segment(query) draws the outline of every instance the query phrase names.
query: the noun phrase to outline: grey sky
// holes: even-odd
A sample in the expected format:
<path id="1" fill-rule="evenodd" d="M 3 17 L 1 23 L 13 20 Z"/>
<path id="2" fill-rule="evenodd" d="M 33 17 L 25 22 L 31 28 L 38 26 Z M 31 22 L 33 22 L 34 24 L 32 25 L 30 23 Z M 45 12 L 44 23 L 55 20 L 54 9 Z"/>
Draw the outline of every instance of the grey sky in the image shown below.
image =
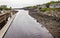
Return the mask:
<path id="1" fill-rule="evenodd" d="M 56 0 L 0 0 L 0 5 L 6 5 L 16 8 L 14 7 L 19 7 L 17 8 L 22 7 L 33 5 L 41 4 L 51 1 L 58 1 Z"/>

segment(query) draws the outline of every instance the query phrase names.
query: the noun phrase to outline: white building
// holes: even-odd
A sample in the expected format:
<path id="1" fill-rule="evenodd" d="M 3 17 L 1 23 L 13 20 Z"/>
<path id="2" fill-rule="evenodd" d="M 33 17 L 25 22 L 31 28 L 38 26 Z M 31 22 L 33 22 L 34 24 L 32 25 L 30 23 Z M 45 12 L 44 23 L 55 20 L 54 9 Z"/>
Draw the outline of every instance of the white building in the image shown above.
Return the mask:
<path id="1" fill-rule="evenodd" d="M 53 3 L 55 4 L 50 4 L 49 8 L 60 8 L 60 3 Z"/>

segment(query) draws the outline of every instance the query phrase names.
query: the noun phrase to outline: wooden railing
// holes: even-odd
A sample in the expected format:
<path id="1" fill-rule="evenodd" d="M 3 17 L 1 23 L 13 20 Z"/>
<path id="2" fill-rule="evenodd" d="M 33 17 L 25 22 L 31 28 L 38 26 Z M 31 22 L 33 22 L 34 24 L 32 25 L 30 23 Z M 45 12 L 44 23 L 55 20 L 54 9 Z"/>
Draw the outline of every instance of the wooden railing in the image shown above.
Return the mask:
<path id="1" fill-rule="evenodd" d="M 0 23 L 4 21 L 5 20 L 6 21 L 9 16 L 9 13 L 3 13 L 5 14 L 0 14 Z"/>
<path id="2" fill-rule="evenodd" d="M 7 13 L 2 13 L 4 14 L 0 14 L 0 31 L 3 27 L 6 23 L 7 23 L 9 15 L 11 14 Z"/>
<path id="3" fill-rule="evenodd" d="M 0 23 L 4 21 L 5 19 L 7 22 L 8 18 L 9 17 L 10 17 L 16 13 L 18 11 L 11 10 L 7 10 L 9 11 L 6 11 L 2 14 L 0 14 Z"/>
<path id="4" fill-rule="evenodd" d="M 5 11 L 5 12 L 0 14 L 0 31 L 7 22 L 9 17 L 11 18 L 15 13 L 16 15 L 16 11 L 14 11 L 8 10 L 10 11 Z"/>

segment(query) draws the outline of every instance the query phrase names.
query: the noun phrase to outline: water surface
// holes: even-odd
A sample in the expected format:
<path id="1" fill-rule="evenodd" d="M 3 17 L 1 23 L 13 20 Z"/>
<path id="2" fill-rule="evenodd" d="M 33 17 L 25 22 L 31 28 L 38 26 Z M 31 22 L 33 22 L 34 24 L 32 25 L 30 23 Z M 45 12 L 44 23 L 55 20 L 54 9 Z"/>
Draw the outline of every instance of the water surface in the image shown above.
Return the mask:
<path id="1" fill-rule="evenodd" d="M 19 10 L 19 12 L 17 13 L 15 18 L 7 32 L 4 37 L 5 38 L 52 38 L 52 36 L 49 32 L 45 27 L 41 27 L 42 25 L 43 24 L 39 24 L 38 22 L 35 21 L 37 20 L 33 20 L 35 19 L 30 16 L 29 15 L 28 13 L 30 12 L 23 10 Z"/>

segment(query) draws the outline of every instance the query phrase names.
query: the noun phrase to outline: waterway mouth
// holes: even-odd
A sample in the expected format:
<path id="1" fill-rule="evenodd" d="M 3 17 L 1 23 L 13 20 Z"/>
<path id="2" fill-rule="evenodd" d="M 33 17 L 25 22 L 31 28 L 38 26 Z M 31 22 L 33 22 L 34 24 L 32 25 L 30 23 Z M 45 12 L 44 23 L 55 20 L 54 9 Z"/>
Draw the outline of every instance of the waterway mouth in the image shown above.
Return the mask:
<path id="1" fill-rule="evenodd" d="M 13 22 L 7 32 L 5 36 L 3 37 L 6 38 L 53 38 L 51 34 L 49 32 L 45 27 L 41 27 L 42 25 L 35 21 L 37 20 L 35 19 L 28 14 L 29 12 L 30 11 L 20 10 L 16 15 L 16 16 Z"/>
<path id="2" fill-rule="evenodd" d="M 29 11 L 27 10 L 28 11 L 25 10 L 27 15 L 28 15 L 31 20 L 32 18 L 32 21 L 37 22 L 35 23 L 39 24 L 39 26 L 45 31 L 49 33 L 47 34 L 45 35 L 48 35 L 49 34 L 51 37 L 52 38 L 54 37 L 52 35 L 45 26 L 41 23 L 39 23 L 39 21 L 30 15 L 29 16 Z"/>

